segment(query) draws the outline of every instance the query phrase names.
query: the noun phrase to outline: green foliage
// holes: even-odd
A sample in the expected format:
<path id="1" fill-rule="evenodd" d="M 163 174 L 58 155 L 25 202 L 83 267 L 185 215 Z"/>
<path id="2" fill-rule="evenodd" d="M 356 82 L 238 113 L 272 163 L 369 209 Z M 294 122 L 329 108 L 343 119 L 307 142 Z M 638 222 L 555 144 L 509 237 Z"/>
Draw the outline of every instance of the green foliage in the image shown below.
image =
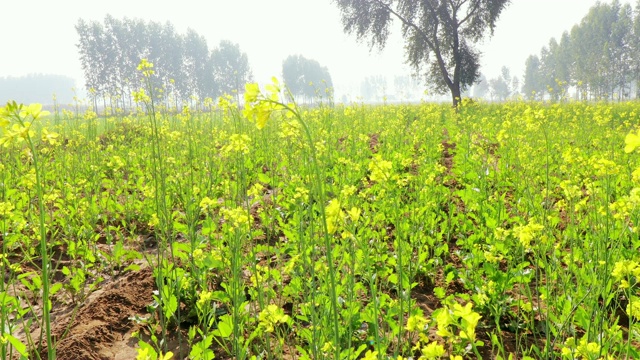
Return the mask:
<path id="1" fill-rule="evenodd" d="M 110 114 L 131 110 L 133 93 L 139 90 L 141 76 L 136 69 L 142 56 L 155 65 L 157 72 L 149 80 L 158 97 L 158 102 L 168 107 L 193 102 L 193 96 L 203 102 L 206 98 L 215 98 L 223 94 L 241 90 L 245 82 L 249 81 L 251 72 L 246 54 L 240 52 L 238 46 L 225 41 L 221 42 L 219 47 L 211 50 L 204 37 L 190 28 L 185 34 L 179 34 L 171 23 L 146 22 L 139 19 L 117 19 L 108 14 L 103 22 L 79 20 L 75 27 L 79 38 L 77 45 L 85 80 L 85 86 L 90 95 L 95 113 L 99 105 L 103 105 Z"/>
<path id="2" fill-rule="evenodd" d="M 524 87 L 523 91 L 526 96 L 539 99 L 548 98 L 559 100 L 569 96 L 568 91 L 574 85 L 577 90 L 575 98 L 587 100 L 622 100 L 634 98 L 640 98 L 640 74 L 636 59 L 640 56 L 640 7 L 636 6 L 635 11 L 629 3 L 621 4 L 618 0 L 611 3 L 599 3 L 592 7 L 587 15 L 569 32 L 563 33 L 559 43 L 554 37 L 541 51 L 540 56 L 532 56 L 527 60 Z"/>
<path id="3" fill-rule="evenodd" d="M 45 118 L 37 106 L 23 107 L 21 118 L 39 118 L 31 125 L 15 123 L 15 111 L 0 113 L 3 150 L 0 154 L 0 224 L 3 251 L 0 263 L 5 276 L 0 283 L 1 354 L 7 358 L 37 352 L 37 339 L 23 340 L 19 334 L 40 325 L 42 304 L 84 306 L 89 294 L 124 272 L 152 268 L 156 293 L 148 309 L 132 317 L 130 327 L 143 325 L 136 334 L 139 358 L 245 358 L 417 358 L 637 358 L 640 269 L 638 230 L 640 195 L 640 136 L 637 126 L 638 104 L 544 104 L 532 102 L 491 105 L 464 101 L 458 110 L 435 104 L 374 106 L 304 107 L 280 102 L 281 88 L 276 80 L 265 91 L 256 85 L 246 86 L 244 113 L 227 98 L 207 112 L 188 110 L 173 115 L 150 111 L 148 117 L 96 118 L 91 112 L 78 119 L 68 112 L 56 123 Z M 33 154 L 46 161 L 39 182 L 30 159 Z M 153 91 L 136 93 L 142 105 L 152 108 Z M 178 329 L 185 329 L 181 347 L 169 348 Z M 144 77 L 154 77 L 154 67 L 144 61 L 139 68 Z M 46 247 L 42 251 L 39 216 L 44 216 Z M 42 289 L 49 280 L 48 298 L 42 299 Z M 46 189 L 40 197 L 35 189 L 38 182 Z M 27 153 L 26 137 L 35 141 Z M 49 266 L 40 265 L 44 254 Z"/>
<path id="4" fill-rule="evenodd" d="M 398 0 L 391 1 L 371 0 L 337 0 L 337 4 L 340 9 L 345 32 L 354 33 L 359 40 L 368 39 L 371 46 L 384 47 L 390 32 L 389 27 L 394 19 L 400 21 L 405 42 L 407 61 L 420 76 L 425 76 L 428 84 L 440 93 L 451 92 L 454 107 L 458 104 L 462 91 L 475 82 L 479 75 L 479 52 L 472 46 L 482 39 L 488 30 L 492 33 L 498 18 L 510 0 L 482 0 L 428 1 Z"/>
<path id="5" fill-rule="evenodd" d="M 306 58 L 300 55 L 291 55 L 284 60 L 282 67 L 283 81 L 290 92 L 295 96 L 301 96 L 309 99 L 313 99 L 327 97 L 331 97 L 333 90 L 333 85 L 332 80 L 327 68 L 320 65 L 317 61 Z"/>
<path id="6" fill-rule="evenodd" d="M 217 90 L 216 97 L 225 94 L 235 94 L 239 97 L 244 92 L 244 84 L 253 81 L 251 70 L 246 53 L 241 52 L 239 45 L 223 40 L 216 49 L 212 50 L 211 57 L 215 84 L 217 84 Z"/>

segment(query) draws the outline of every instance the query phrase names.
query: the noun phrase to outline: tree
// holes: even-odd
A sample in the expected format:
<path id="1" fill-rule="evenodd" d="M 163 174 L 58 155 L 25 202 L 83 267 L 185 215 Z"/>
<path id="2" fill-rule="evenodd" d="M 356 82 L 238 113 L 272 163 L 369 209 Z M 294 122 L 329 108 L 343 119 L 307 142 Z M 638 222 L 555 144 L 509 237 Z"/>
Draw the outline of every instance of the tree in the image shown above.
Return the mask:
<path id="1" fill-rule="evenodd" d="M 640 78 L 640 66 L 636 60 L 640 54 L 640 24 L 639 20 L 640 0 L 635 13 L 630 4 L 622 4 L 617 0 L 610 3 L 597 3 L 579 23 L 573 27 L 570 33 L 564 32 L 559 44 L 555 39 L 551 39 L 548 46 L 542 49 L 537 63 L 531 57 L 527 60 L 525 78 L 525 92 L 528 96 L 530 91 L 538 89 L 543 85 L 549 92 L 552 99 L 556 100 L 566 95 L 571 86 L 575 86 L 578 98 L 585 99 L 623 99 L 631 97 L 634 86 Z"/>
<path id="2" fill-rule="evenodd" d="M 204 37 L 190 29 L 185 36 L 175 32 L 175 28 L 168 22 L 164 24 L 126 18 L 119 20 L 107 15 L 103 25 L 94 21 L 88 23 L 81 19 L 75 27 L 79 36 L 78 46 L 82 68 L 85 76 L 85 85 L 90 94 L 97 113 L 97 101 L 100 97 L 104 108 L 117 106 L 125 110 L 127 103 L 132 106 L 132 94 L 139 86 L 141 79 L 137 66 L 143 58 L 154 64 L 155 73 L 150 79 L 152 88 L 161 99 L 168 105 L 171 98 L 176 106 L 194 95 L 202 99 L 215 95 L 216 89 L 213 68 L 208 46 Z"/>
<path id="3" fill-rule="evenodd" d="M 188 29 L 184 41 L 184 63 L 187 76 L 190 80 L 189 87 L 190 94 L 196 96 L 202 101 L 207 97 L 213 97 L 216 92 L 212 64 L 210 60 L 210 52 L 205 38 L 192 29 Z"/>
<path id="4" fill-rule="evenodd" d="M 211 58 L 214 76 L 214 80 L 217 86 L 217 95 L 227 94 L 231 94 L 235 93 L 239 102 L 239 97 L 244 88 L 244 84 L 252 81 L 252 74 L 247 55 L 246 53 L 241 52 L 239 45 L 223 39 L 218 47 L 212 51 Z"/>
<path id="5" fill-rule="evenodd" d="M 405 42 L 407 61 L 418 75 L 424 74 L 434 90 L 440 93 L 450 92 L 454 107 L 458 105 L 462 91 L 475 82 L 479 75 L 479 60 L 480 54 L 472 45 L 483 38 L 488 28 L 492 34 L 499 16 L 511 0 L 335 0 L 341 12 L 344 31 L 348 33 L 355 33 L 359 40 L 368 39 L 371 46 L 385 47 L 390 31 L 390 25 L 395 18 L 402 23 L 402 32 Z"/>
<path id="6" fill-rule="evenodd" d="M 402 99 L 407 99 L 419 98 L 420 94 L 419 85 L 416 80 L 412 77 L 407 75 L 401 76 L 395 76 L 393 81 L 394 89 L 395 94 Z"/>
<path id="7" fill-rule="evenodd" d="M 107 62 L 109 49 L 106 43 L 106 38 L 103 26 L 99 23 L 94 21 L 87 23 L 81 19 L 75 27 L 80 37 L 78 46 L 80 53 L 80 59 L 85 78 L 85 82 L 86 90 L 91 94 L 94 110 L 97 110 L 97 101 L 98 97 L 102 97 L 104 105 L 105 101 L 104 98 L 107 92 L 109 64 Z"/>
<path id="8" fill-rule="evenodd" d="M 500 101 L 505 101 L 510 96 L 512 92 L 510 87 L 512 82 L 510 71 L 507 67 L 503 66 L 501 70 L 501 76 L 497 78 L 490 80 L 490 91 L 493 97 Z"/>
<path id="9" fill-rule="evenodd" d="M 301 95 L 308 99 L 313 99 L 326 93 L 332 94 L 333 86 L 331 77 L 327 68 L 320 65 L 317 61 L 306 58 L 300 55 L 293 55 L 286 58 L 283 63 L 283 80 L 293 95 Z"/>
<path id="10" fill-rule="evenodd" d="M 361 95 L 365 101 L 382 101 L 387 94 L 387 79 L 383 76 L 380 75 L 376 76 L 370 76 L 365 78 L 361 83 Z"/>
<path id="11" fill-rule="evenodd" d="M 536 55 L 532 55 L 526 60 L 525 67 L 524 84 L 522 90 L 526 98 L 532 100 L 536 98 L 536 94 L 541 96 L 544 94 L 545 88 L 543 79 L 541 77 L 541 63 L 539 57 Z"/>
<path id="12" fill-rule="evenodd" d="M 484 98 L 489 91 L 490 90 L 490 86 L 489 82 L 483 74 L 480 74 L 473 87 L 473 96 L 477 98 Z"/>

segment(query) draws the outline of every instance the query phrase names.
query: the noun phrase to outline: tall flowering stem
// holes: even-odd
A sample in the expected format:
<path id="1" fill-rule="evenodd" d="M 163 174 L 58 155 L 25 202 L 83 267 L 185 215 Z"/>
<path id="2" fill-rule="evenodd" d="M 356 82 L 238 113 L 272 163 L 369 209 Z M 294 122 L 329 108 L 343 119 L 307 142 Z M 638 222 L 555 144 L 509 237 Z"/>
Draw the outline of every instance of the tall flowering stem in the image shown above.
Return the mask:
<path id="1" fill-rule="evenodd" d="M 172 284 L 165 284 L 165 276 L 163 267 L 165 251 L 169 249 L 170 257 L 173 261 L 173 248 L 169 243 L 172 233 L 171 224 L 172 226 L 171 217 L 167 203 L 166 178 L 163 158 L 160 150 L 160 131 L 155 106 L 153 87 L 151 79 L 155 73 L 153 69 L 153 64 L 146 59 L 142 59 L 136 70 L 142 73 L 144 87 L 137 92 L 133 93 L 134 101 L 145 104 L 148 116 L 150 121 L 152 133 L 152 162 L 155 190 L 156 213 L 160 229 L 160 238 L 157 255 L 157 259 L 156 284 L 158 288 L 158 292 L 160 311 L 158 312 L 162 331 L 162 340 L 166 339 L 166 330 L 169 319 L 173 313 L 172 306 L 168 305 L 173 299 L 177 304 L 179 299 L 175 298 L 170 289 L 166 292 L 165 287 Z M 166 341 L 162 341 L 164 345 L 166 351 Z"/>
<path id="2" fill-rule="evenodd" d="M 260 129 L 264 128 L 272 114 L 276 112 L 284 112 L 285 116 L 296 119 L 303 129 L 310 148 L 310 158 L 314 172 L 314 188 L 319 200 L 319 210 L 321 217 L 323 236 L 329 272 L 331 311 L 333 323 L 334 359 L 340 358 L 340 341 L 335 269 L 333 265 L 333 257 L 331 241 L 325 208 L 326 198 L 320 168 L 316 155 L 316 148 L 308 126 L 304 120 L 294 100 L 287 105 L 280 100 L 281 87 L 275 76 L 270 84 L 266 86 L 267 94 L 261 92 L 258 84 L 252 83 L 245 85 L 245 107 L 243 114 Z M 289 98 L 293 99 L 293 95 L 289 93 Z"/>
<path id="3" fill-rule="evenodd" d="M 0 126 L 3 135 L 0 139 L 0 145 L 7 147 L 14 143 L 26 142 L 29 149 L 35 170 L 36 180 L 36 192 L 38 201 L 40 246 L 42 273 L 42 302 L 43 320 L 47 345 L 47 356 L 49 360 L 56 359 L 54 344 L 52 340 L 50 312 L 51 312 L 49 272 L 51 267 L 48 250 L 44 203 L 43 176 L 43 168 L 34 145 L 34 139 L 35 133 L 32 129 L 32 123 L 45 116 L 49 115 L 49 111 L 42 111 L 42 104 L 33 104 L 26 106 L 14 102 L 8 102 L 4 108 L 0 108 Z M 58 135 L 43 130 L 43 140 L 53 143 Z"/>

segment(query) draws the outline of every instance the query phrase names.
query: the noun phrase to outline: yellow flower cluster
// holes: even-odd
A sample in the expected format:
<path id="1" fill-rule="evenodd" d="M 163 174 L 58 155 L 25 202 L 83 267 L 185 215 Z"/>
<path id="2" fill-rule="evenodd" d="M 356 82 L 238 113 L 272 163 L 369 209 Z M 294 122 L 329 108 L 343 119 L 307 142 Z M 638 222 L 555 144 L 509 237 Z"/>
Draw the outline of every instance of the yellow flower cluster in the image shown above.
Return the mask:
<path id="1" fill-rule="evenodd" d="M 586 335 L 577 342 L 574 337 L 570 337 L 565 340 L 564 345 L 561 350 L 562 358 L 571 359 L 585 359 L 583 360 L 592 359 L 605 360 L 614 359 L 608 355 L 603 357 L 602 358 L 601 354 L 601 347 L 598 343 L 594 342 L 589 342 Z"/>
<path id="2" fill-rule="evenodd" d="M 153 69 L 154 65 L 146 59 L 142 58 L 137 68 L 137 70 L 142 72 L 144 77 L 150 77 L 155 73 Z"/>
<path id="3" fill-rule="evenodd" d="M 199 206 L 202 213 L 205 213 L 213 209 L 218 207 L 219 205 L 218 201 L 210 198 L 208 197 L 204 197 L 200 202 Z"/>
<path id="4" fill-rule="evenodd" d="M 636 187 L 630 191 L 629 195 L 620 197 L 615 201 L 609 205 L 609 209 L 614 213 L 614 218 L 619 219 L 624 219 L 629 217 L 640 205 L 640 188 Z"/>
<path id="5" fill-rule="evenodd" d="M 279 324 L 285 324 L 291 321 L 290 317 L 284 313 L 283 309 L 274 304 L 271 304 L 267 306 L 267 308 L 262 310 L 259 315 L 259 325 L 265 332 L 271 333 L 275 331 L 275 327 Z"/>
<path id="6" fill-rule="evenodd" d="M 625 146 L 624 150 L 626 153 L 630 153 L 634 151 L 639 147 L 640 147 L 640 130 L 637 130 L 639 131 L 629 133 L 626 137 L 625 140 Z"/>
<path id="7" fill-rule="evenodd" d="M 617 282 L 620 282 L 620 289 L 626 289 L 634 285 L 637 281 L 640 276 L 640 265 L 637 261 L 631 260 L 622 260 L 615 263 L 612 275 Z M 632 281 L 633 283 L 628 282 Z"/>
<path id="8" fill-rule="evenodd" d="M 345 213 L 342 209 L 339 199 L 332 199 L 326 207 L 325 210 L 327 229 L 328 233 L 331 234 L 335 233 L 338 229 L 341 226 L 345 223 L 346 217 Z M 361 215 L 361 211 L 358 207 L 353 207 L 349 210 L 345 212 L 349 217 L 353 223 L 356 223 L 359 219 Z"/>
<path id="9" fill-rule="evenodd" d="M 249 145 L 251 141 L 248 135 L 244 134 L 232 134 L 229 138 L 229 143 L 222 148 L 222 153 L 226 155 L 233 153 L 239 153 L 245 155 L 249 153 Z"/>
<path id="10" fill-rule="evenodd" d="M 0 202 L 0 218 L 4 216 L 9 216 L 15 208 L 15 207 L 12 203 L 8 202 Z"/>
<path id="11" fill-rule="evenodd" d="M 277 79 L 273 76 L 272 83 L 266 86 L 267 94 L 262 94 L 257 83 L 249 83 L 245 85 L 245 92 L 244 96 L 245 104 L 245 109 L 242 111 L 244 116 L 251 121 L 255 122 L 257 127 L 260 129 L 264 128 L 271 115 L 275 112 L 287 109 L 287 107 L 281 103 L 279 99 L 281 88 Z"/>
<path id="12" fill-rule="evenodd" d="M 282 138 L 295 138 L 299 137 L 300 133 L 300 130 L 301 126 L 299 122 L 295 120 L 288 120 L 290 121 L 286 121 L 282 122 L 281 129 L 279 136 Z"/>
<path id="13" fill-rule="evenodd" d="M 391 175 L 391 171 L 393 166 L 392 162 L 384 160 L 380 155 L 375 155 L 369 163 L 368 168 L 370 172 L 370 176 L 369 177 L 371 181 L 382 182 L 390 179 Z"/>
<path id="14" fill-rule="evenodd" d="M 200 292 L 199 297 L 197 301 L 197 306 L 202 309 L 211 299 L 213 294 L 212 293 L 212 292 L 205 290 L 204 290 Z"/>
<path id="15" fill-rule="evenodd" d="M 473 311 L 473 303 L 470 302 L 463 306 L 457 303 L 455 303 L 451 309 L 449 306 L 436 310 L 435 317 L 438 329 L 437 334 L 445 338 L 454 336 L 454 334 L 451 330 L 451 326 L 454 325 L 460 328 L 459 337 L 470 341 L 471 342 L 475 341 L 476 337 L 475 329 L 482 316 Z"/>
<path id="16" fill-rule="evenodd" d="M 338 199 L 332 199 L 327 206 L 325 210 L 327 230 L 329 234 L 335 233 L 338 227 L 341 222 L 344 215 L 343 214 L 340 203 Z"/>
<path id="17" fill-rule="evenodd" d="M 537 224 L 534 220 L 530 220 L 530 221 L 527 225 L 519 226 L 515 227 L 512 231 L 514 236 L 517 237 L 521 244 L 525 249 L 530 249 L 531 245 L 531 241 L 538 235 L 538 233 L 544 229 L 543 225 Z"/>
<path id="18" fill-rule="evenodd" d="M 220 214 L 226 221 L 230 226 L 232 232 L 239 228 L 248 226 L 249 222 L 249 217 L 246 209 L 239 207 L 231 209 L 224 207 L 220 209 Z"/>

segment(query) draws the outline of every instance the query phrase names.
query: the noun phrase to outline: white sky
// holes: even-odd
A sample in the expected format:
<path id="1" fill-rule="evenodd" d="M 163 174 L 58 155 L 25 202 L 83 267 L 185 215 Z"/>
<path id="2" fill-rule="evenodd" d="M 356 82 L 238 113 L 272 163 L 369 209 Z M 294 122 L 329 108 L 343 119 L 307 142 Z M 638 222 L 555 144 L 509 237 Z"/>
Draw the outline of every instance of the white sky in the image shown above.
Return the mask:
<path id="1" fill-rule="evenodd" d="M 328 67 L 338 94 L 359 92 L 360 81 L 366 76 L 382 74 L 387 76 L 410 74 L 410 70 L 404 63 L 403 42 L 398 30 L 393 33 L 385 50 L 381 53 L 376 49 L 370 51 L 367 44 L 357 42 L 354 36 L 343 34 L 339 10 L 331 0 L 211 0 L 207 1 L 125 0 L 94 1 L 82 0 L 23 0 L 19 1 L 6 1 L 1 5 L 0 36 L 2 47 L 0 51 L 0 76 L 21 76 L 33 73 L 44 73 L 66 75 L 75 78 L 77 87 L 83 88 L 83 79 L 76 47 L 77 37 L 74 26 L 79 18 L 102 21 L 107 13 L 117 18 L 127 17 L 173 23 L 177 31 L 183 33 L 190 27 L 207 38 L 210 48 L 217 46 L 220 40 L 226 39 L 238 43 L 242 51 L 247 53 L 256 80 L 263 82 L 274 76 L 280 77 L 282 61 L 290 54 L 300 54 Z M 502 65 L 509 66 L 512 75 L 522 77 L 526 57 L 537 52 L 553 37 L 559 37 L 582 19 L 597 0 L 514 0 L 502 14 L 493 37 L 479 46 L 483 54 L 481 71 L 489 78 L 498 76 Z"/>

